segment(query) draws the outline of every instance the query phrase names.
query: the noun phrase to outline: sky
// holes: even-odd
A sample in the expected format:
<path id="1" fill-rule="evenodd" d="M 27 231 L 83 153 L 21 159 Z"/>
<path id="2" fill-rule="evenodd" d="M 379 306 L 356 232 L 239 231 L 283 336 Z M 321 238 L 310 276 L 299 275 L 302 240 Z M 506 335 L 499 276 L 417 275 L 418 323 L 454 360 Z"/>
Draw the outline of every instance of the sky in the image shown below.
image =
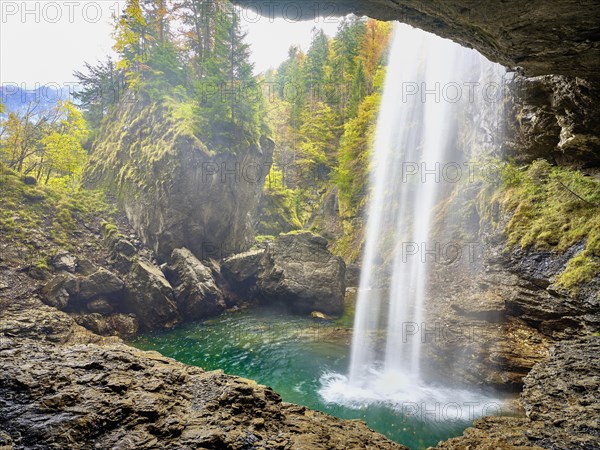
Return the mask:
<path id="1" fill-rule="evenodd" d="M 0 85 L 16 84 L 26 89 L 57 84 L 63 86 L 74 81 L 73 70 L 83 70 L 85 61 L 92 63 L 112 53 L 112 15 L 123 8 L 124 0 L 57 0 L 36 0 L 20 1 L 0 0 Z M 305 51 L 310 45 L 312 27 L 323 28 L 328 35 L 333 36 L 337 29 L 339 18 L 321 18 L 302 22 L 261 17 L 249 11 L 242 11 L 242 25 L 248 33 L 247 42 L 251 45 L 253 62 L 256 74 L 279 65 L 287 56 L 290 45 L 300 45 Z"/>

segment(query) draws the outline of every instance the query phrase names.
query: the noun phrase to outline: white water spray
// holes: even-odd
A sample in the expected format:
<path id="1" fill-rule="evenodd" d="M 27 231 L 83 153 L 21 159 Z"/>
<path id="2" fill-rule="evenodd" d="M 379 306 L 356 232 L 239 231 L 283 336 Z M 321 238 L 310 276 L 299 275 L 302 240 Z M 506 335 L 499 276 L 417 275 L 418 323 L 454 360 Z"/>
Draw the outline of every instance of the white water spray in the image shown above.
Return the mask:
<path id="1" fill-rule="evenodd" d="M 433 398 L 455 398 L 459 392 L 424 386 L 421 371 L 421 327 L 425 321 L 424 306 L 428 296 L 428 279 L 432 258 L 428 257 L 435 207 L 449 192 L 446 169 L 461 166 L 474 152 L 478 138 L 468 139 L 463 137 L 478 134 L 481 118 L 499 107 L 503 69 L 487 60 L 475 51 L 464 48 L 453 42 L 405 25 L 396 24 L 375 136 L 366 241 L 354 327 L 349 377 L 334 374 L 324 377 L 321 395 L 327 400 L 349 405 L 373 402 L 418 402 Z"/>

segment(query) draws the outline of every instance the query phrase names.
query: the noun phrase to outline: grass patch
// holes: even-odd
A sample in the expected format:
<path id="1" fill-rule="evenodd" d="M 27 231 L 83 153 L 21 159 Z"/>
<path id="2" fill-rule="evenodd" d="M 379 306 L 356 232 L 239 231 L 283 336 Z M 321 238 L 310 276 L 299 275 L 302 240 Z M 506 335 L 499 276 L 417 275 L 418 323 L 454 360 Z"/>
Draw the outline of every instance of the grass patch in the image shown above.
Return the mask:
<path id="1" fill-rule="evenodd" d="M 575 294 L 581 285 L 587 283 L 600 274 L 600 181 L 574 169 L 553 166 L 544 160 L 537 160 L 527 167 L 518 167 L 512 164 L 503 165 L 499 184 L 489 185 L 480 198 L 480 203 L 485 208 L 493 208 L 494 203 L 499 203 L 501 210 L 514 212 L 505 229 L 509 247 L 517 246 L 561 253 L 578 243 L 585 241 L 585 248 L 569 261 L 565 269 L 557 278 L 556 283 Z"/>

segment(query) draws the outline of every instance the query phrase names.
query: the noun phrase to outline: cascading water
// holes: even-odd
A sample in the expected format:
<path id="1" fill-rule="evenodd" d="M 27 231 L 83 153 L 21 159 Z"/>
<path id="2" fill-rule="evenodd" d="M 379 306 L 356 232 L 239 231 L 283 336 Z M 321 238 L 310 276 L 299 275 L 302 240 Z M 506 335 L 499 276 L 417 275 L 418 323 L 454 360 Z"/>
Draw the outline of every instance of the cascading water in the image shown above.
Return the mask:
<path id="1" fill-rule="evenodd" d="M 405 25 L 396 24 L 377 125 L 372 162 L 371 191 L 365 248 L 353 335 L 349 377 L 329 373 L 324 377 L 321 394 L 326 400 L 339 403 L 362 405 L 373 402 L 399 403 L 462 398 L 469 393 L 429 386 L 423 380 L 421 369 L 421 328 L 426 326 L 424 308 L 428 295 L 428 276 L 435 257 L 435 244 L 431 240 L 435 206 L 450 193 L 449 179 L 455 180 L 456 172 L 450 176 L 445 170 L 455 170 L 474 154 L 485 139 L 482 132 L 482 117 L 491 117 L 500 105 L 498 96 L 505 71 L 501 66 L 491 63 L 475 51 L 464 48 L 453 42 Z"/>

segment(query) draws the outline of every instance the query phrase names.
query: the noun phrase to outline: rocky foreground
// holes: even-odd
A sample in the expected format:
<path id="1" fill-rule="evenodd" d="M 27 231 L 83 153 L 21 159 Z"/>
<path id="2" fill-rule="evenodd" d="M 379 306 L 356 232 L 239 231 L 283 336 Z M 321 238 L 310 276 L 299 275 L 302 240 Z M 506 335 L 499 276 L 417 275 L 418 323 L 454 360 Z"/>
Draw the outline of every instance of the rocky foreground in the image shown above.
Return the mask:
<path id="1" fill-rule="evenodd" d="M 208 372 L 176 362 L 155 352 L 143 352 L 127 346 L 117 338 L 104 338 L 93 334 L 76 324 L 69 315 L 31 299 L 6 305 L 0 323 L 0 449 L 88 449 L 193 449 L 359 449 L 400 449 L 405 448 L 372 431 L 362 421 L 345 421 L 302 407 L 283 402 L 277 393 L 250 380 L 226 375 L 219 371 Z"/>

